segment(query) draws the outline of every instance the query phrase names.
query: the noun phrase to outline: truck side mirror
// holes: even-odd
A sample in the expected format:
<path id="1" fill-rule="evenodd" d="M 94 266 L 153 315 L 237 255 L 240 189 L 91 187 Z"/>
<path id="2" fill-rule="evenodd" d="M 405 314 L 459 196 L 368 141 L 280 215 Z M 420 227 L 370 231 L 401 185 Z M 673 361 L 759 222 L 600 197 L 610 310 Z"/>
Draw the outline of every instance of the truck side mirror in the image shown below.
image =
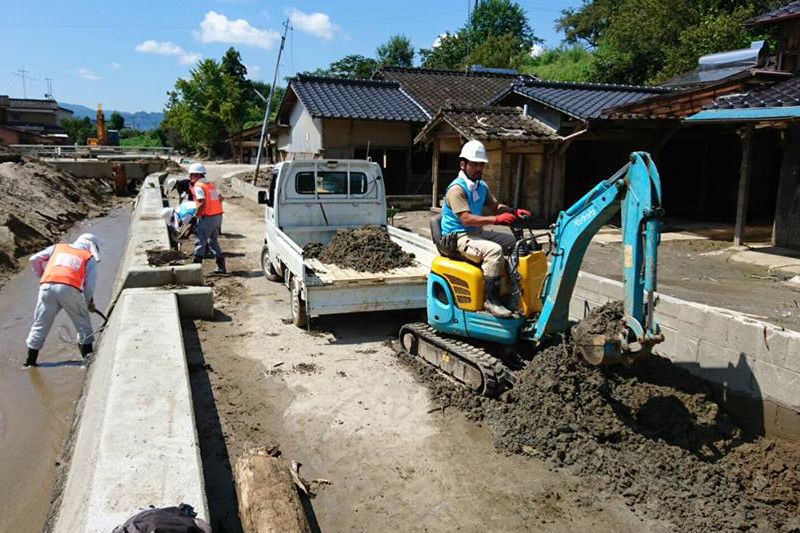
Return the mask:
<path id="1" fill-rule="evenodd" d="M 267 190 L 259 190 L 258 193 L 258 203 L 261 204 L 265 204 L 269 205 L 270 204 L 269 199 L 269 195 Z"/>

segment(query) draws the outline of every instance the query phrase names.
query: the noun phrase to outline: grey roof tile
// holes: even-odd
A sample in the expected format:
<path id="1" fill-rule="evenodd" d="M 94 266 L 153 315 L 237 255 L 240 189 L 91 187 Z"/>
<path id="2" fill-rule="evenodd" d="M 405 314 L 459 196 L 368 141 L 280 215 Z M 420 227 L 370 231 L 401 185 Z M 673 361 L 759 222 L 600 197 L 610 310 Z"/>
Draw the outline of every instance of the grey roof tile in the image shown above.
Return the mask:
<path id="1" fill-rule="evenodd" d="M 560 139 L 555 130 L 533 118 L 522 114 L 522 109 L 515 107 L 456 107 L 441 110 L 425 127 L 424 135 L 442 121 L 446 122 L 466 138 L 477 140 L 505 140 L 528 141 L 534 140 L 549 141 Z"/>
<path id="2" fill-rule="evenodd" d="M 470 72 L 400 67 L 383 67 L 373 77 L 374 79 L 394 81 L 399 83 L 405 91 L 431 115 L 436 114 L 441 108 L 456 106 L 484 106 L 495 96 L 512 85 L 514 81 L 521 78 L 531 79 L 535 78 L 513 74 L 486 72 Z"/>
<path id="3" fill-rule="evenodd" d="M 751 24 L 758 25 L 762 25 L 775 23 L 800 16 L 800 1 L 793 1 L 782 7 L 773 10 L 758 16 L 751 21 Z"/>
<path id="4" fill-rule="evenodd" d="M 411 99 L 401 90 L 399 84 L 392 82 L 372 80 L 354 80 L 300 75 L 290 81 L 290 86 L 313 118 L 337 118 L 415 122 L 426 122 L 429 116 Z"/>
<path id="5" fill-rule="evenodd" d="M 795 107 L 800 106 L 800 77 L 793 77 L 766 88 L 761 88 L 748 91 L 719 97 L 704 108 L 706 109 L 743 109 L 754 108 Z"/>
<path id="6" fill-rule="evenodd" d="M 589 119 L 600 118 L 604 109 L 634 102 L 659 94 L 665 93 L 669 90 L 658 87 L 562 82 L 558 82 L 539 80 L 526 80 L 517 82 L 503 94 L 494 99 L 495 103 L 511 93 L 516 93 L 553 108 L 561 112 L 584 120 Z"/>

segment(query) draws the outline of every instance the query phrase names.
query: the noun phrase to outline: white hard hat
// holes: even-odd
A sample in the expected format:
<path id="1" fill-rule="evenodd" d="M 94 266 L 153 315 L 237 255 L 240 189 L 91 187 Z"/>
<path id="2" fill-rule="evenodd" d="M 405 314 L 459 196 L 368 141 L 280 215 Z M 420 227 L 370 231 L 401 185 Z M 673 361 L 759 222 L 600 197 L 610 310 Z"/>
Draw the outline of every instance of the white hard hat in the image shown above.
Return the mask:
<path id="1" fill-rule="evenodd" d="M 459 157 L 475 163 L 489 163 L 485 146 L 480 141 L 472 140 L 464 144 L 461 150 Z"/>
<path id="2" fill-rule="evenodd" d="M 100 256 L 99 252 L 100 244 L 100 239 L 92 233 L 83 233 L 74 242 L 72 246 L 90 251 L 97 262 L 100 262 Z"/>
<path id="3" fill-rule="evenodd" d="M 203 164 L 198 163 L 194 163 L 192 164 L 191 164 L 188 171 L 190 175 L 193 174 L 201 174 L 205 175 L 206 173 L 206 169 Z"/>

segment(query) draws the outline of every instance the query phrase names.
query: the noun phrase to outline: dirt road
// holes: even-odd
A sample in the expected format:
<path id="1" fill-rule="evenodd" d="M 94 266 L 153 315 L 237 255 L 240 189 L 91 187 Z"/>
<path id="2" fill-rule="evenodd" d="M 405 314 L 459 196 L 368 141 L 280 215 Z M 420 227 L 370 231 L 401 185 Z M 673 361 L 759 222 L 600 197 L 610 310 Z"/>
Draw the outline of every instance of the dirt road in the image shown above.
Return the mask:
<path id="1" fill-rule="evenodd" d="M 239 453 L 251 446 L 278 443 L 285 457 L 303 463 L 302 475 L 309 480 L 324 478 L 332 484 L 318 486 L 312 513 L 321 531 L 573 531 L 577 530 L 668 531 L 667 525 L 643 520 L 630 511 L 620 496 L 607 494 L 602 486 L 550 470 L 542 461 L 498 453 L 487 430 L 466 419 L 460 412 L 433 403 L 425 386 L 397 358 L 388 341 L 394 338 L 400 325 L 411 317 L 400 313 L 351 315 L 317 320 L 311 333 L 291 326 L 287 289 L 264 279 L 257 264 L 262 240 L 261 208 L 227 195 L 222 245 L 229 257 L 230 277 L 212 277 L 218 313 L 216 321 L 185 322 L 184 330 L 189 356 L 213 526 L 220 531 L 236 531 L 235 504 L 229 469 Z M 211 166 L 211 178 L 221 172 Z"/>

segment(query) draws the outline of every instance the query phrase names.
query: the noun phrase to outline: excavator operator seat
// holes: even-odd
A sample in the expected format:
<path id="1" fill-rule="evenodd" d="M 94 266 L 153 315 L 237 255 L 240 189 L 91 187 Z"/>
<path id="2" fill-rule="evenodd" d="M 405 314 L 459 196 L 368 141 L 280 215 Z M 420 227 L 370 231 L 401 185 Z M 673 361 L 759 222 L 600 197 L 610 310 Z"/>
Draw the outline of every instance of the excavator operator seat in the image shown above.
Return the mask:
<path id="1" fill-rule="evenodd" d="M 481 268 L 465 260 L 449 258 L 441 255 L 434 259 L 432 266 L 432 272 L 444 278 L 451 290 L 458 308 L 467 311 L 479 311 L 483 309 L 484 297 L 484 291 L 483 274 Z M 430 227 L 432 240 L 440 252 L 441 236 L 441 213 L 430 218 Z"/>
<path id="2" fill-rule="evenodd" d="M 441 230 L 441 226 L 442 214 L 436 214 L 430 218 L 430 225 L 431 237 L 433 242 L 437 248 L 437 250 L 439 249 L 441 242 L 442 235 Z"/>

